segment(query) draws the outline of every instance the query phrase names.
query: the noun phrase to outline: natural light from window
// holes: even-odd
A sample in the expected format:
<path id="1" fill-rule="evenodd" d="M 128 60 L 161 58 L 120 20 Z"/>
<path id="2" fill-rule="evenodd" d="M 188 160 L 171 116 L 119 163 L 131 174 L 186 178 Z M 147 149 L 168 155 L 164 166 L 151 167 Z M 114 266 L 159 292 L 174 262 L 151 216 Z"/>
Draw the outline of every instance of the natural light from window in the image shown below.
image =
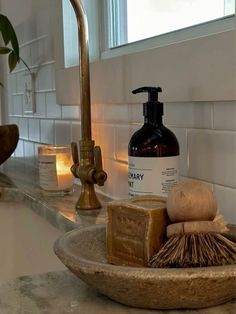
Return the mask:
<path id="1" fill-rule="evenodd" d="M 235 1 L 229 0 L 228 1 L 222 0 L 144 0 L 127 0 L 127 21 L 128 43 L 151 37 L 187 27 L 223 17 L 230 14 L 233 14 L 235 9 Z"/>
<path id="2" fill-rule="evenodd" d="M 100 38 L 104 44 L 102 47 L 99 43 L 95 43 L 94 38 L 90 39 L 90 50 L 96 44 L 101 48 L 103 52 L 109 51 L 109 48 L 113 48 L 168 33 L 222 18 L 235 14 L 235 0 L 105 0 L 101 3 L 106 3 L 107 11 L 107 29 L 102 31 Z M 65 67 L 70 67 L 78 64 L 78 36 L 76 18 L 69 0 L 62 0 L 63 12 L 64 40 L 64 53 Z M 90 13 L 100 15 L 104 18 L 105 14 L 101 13 L 101 4 L 95 8 L 95 0 L 82 0 L 88 17 Z M 94 15 L 89 19 L 89 29 L 92 35 L 97 36 L 95 30 L 98 28 L 94 22 Z M 103 38 L 104 34 L 106 34 L 106 38 Z"/>
<path id="3" fill-rule="evenodd" d="M 110 24 L 113 29 L 110 37 L 110 48 L 125 44 L 134 42 L 156 36 L 185 28 L 225 17 L 235 13 L 235 0 L 144 0 L 110 0 L 110 14 L 111 20 Z"/>

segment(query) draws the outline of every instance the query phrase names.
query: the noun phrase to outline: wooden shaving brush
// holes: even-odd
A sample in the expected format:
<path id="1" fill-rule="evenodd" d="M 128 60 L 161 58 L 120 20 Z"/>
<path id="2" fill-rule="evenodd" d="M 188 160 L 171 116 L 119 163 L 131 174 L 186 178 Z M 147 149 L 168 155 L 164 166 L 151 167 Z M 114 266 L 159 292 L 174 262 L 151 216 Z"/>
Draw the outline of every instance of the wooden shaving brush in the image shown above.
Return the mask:
<path id="1" fill-rule="evenodd" d="M 236 263 L 236 244 L 224 237 L 221 233 L 225 232 L 225 224 L 220 222 L 217 213 L 217 205 L 215 197 L 211 189 L 205 184 L 195 181 L 184 181 L 173 188 L 169 194 L 167 201 L 167 212 L 172 224 L 167 226 L 167 236 L 168 240 L 157 254 L 153 256 L 149 263 L 150 267 L 195 267 L 216 266 Z"/>

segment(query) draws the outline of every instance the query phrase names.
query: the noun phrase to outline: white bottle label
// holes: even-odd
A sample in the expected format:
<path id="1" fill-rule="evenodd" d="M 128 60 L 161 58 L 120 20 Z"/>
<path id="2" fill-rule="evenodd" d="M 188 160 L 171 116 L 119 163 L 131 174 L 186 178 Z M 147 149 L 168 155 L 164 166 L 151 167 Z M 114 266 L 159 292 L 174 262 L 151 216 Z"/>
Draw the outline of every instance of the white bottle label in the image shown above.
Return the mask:
<path id="1" fill-rule="evenodd" d="M 142 195 L 147 195 L 153 194 L 163 196 L 167 196 L 172 187 L 176 185 L 179 179 L 179 156 L 163 157 L 133 157 L 129 156 L 128 165 L 129 167 L 128 174 L 129 196 Z"/>
<path id="2" fill-rule="evenodd" d="M 39 175 L 40 187 L 46 190 L 50 191 L 54 191 L 58 189 L 58 185 L 56 167 L 56 156 L 54 155 L 48 155 L 44 156 L 39 156 Z"/>

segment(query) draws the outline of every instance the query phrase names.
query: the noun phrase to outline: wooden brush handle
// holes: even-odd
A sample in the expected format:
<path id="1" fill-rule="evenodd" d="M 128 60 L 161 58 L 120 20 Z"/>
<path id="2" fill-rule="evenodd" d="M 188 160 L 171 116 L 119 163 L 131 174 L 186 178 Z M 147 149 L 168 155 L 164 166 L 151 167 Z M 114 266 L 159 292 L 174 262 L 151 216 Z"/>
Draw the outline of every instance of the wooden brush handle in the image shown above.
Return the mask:
<path id="1" fill-rule="evenodd" d="M 220 226 L 216 223 L 212 221 L 193 221 L 189 222 L 182 222 L 168 225 L 167 228 L 167 237 L 169 238 L 174 235 L 194 234 L 203 233 L 221 233 L 222 230 Z"/>

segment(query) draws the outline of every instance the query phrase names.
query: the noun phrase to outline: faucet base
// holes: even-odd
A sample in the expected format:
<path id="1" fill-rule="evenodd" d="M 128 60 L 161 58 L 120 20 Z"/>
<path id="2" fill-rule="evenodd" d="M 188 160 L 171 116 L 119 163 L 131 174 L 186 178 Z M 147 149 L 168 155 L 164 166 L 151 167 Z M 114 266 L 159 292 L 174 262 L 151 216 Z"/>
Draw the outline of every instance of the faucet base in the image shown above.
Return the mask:
<path id="1" fill-rule="evenodd" d="M 95 193 L 94 186 L 94 184 L 93 184 L 85 183 L 87 184 L 83 184 L 81 188 L 81 194 L 78 200 L 76 205 L 76 209 L 77 211 L 88 210 L 94 210 L 99 209 L 102 207 Z"/>

